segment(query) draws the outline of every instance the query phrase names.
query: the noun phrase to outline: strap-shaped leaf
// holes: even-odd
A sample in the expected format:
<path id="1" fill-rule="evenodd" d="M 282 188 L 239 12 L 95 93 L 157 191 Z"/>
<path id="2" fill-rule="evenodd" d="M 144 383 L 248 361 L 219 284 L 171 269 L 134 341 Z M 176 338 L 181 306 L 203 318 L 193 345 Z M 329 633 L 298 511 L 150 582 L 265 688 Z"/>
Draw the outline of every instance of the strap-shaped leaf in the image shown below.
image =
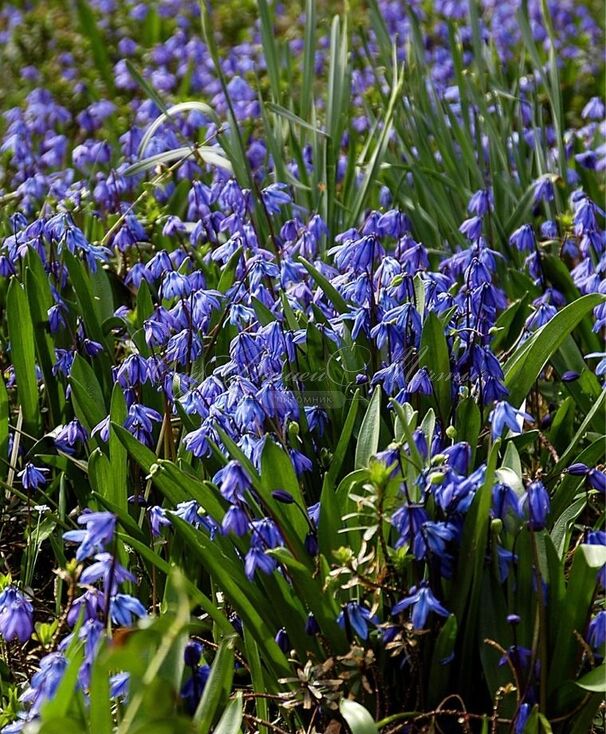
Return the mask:
<path id="1" fill-rule="evenodd" d="M 554 355 L 567 337 L 590 311 L 604 301 L 605 297 L 599 294 L 589 294 L 568 305 L 559 312 L 546 324 L 541 328 L 513 354 L 504 366 L 505 383 L 510 392 L 508 399 L 513 406 L 519 407 L 527 396 L 534 383 L 552 355 Z"/>
<path id="2" fill-rule="evenodd" d="M 347 699 L 342 699 L 339 705 L 339 710 L 351 730 L 352 734 L 378 734 L 378 728 L 373 718 L 366 708 L 354 701 Z"/>
<path id="3" fill-rule="evenodd" d="M 372 455 L 377 452 L 379 444 L 380 424 L 381 394 L 381 389 L 378 385 L 374 391 L 369 403 L 359 431 L 355 455 L 355 465 L 356 469 L 366 467 Z"/>
<path id="4" fill-rule="evenodd" d="M 36 437 L 41 423 L 38 402 L 38 389 L 36 375 L 35 348 L 33 326 L 26 294 L 17 280 L 13 278 L 10 283 L 6 299 L 6 313 L 11 349 L 11 358 L 15 373 L 18 399 L 23 416 L 23 425 L 26 432 Z"/>

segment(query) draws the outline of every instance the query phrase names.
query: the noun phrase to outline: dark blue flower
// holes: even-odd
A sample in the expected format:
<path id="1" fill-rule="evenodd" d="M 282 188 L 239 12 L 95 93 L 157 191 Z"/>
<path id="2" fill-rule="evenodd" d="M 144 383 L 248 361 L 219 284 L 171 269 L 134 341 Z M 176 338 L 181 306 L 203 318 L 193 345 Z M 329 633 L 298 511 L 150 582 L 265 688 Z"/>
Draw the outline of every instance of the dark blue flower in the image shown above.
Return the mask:
<path id="1" fill-rule="evenodd" d="M 506 427 L 513 433 L 518 434 L 522 432 L 522 424 L 524 420 L 530 423 L 535 421 L 529 414 L 514 408 L 505 401 L 500 401 L 495 406 L 488 417 L 492 427 L 492 437 L 495 439 L 501 436 Z"/>
<path id="2" fill-rule="evenodd" d="M 550 510 L 550 502 L 549 493 L 541 481 L 534 481 L 529 485 L 525 494 L 520 498 L 519 503 L 520 512 L 528 518 L 529 526 L 533 531 L 542 530 L 546 524 L 546 520 Z"/>
<path id="3" fill-rule="evenodd" d="M 194 668 L 191 675 L 183 685 L 180 692 L 181 697 L 184 703 L 184 707 L 189 715 L 193 715 L 199 703 L 210 673 L 210 668 L 207 664 Z"/>
<path id="4" fill-rule="evenodd" d="M 415 629 L 424 629 L 430 611 L 445 617 L 450 613 L 440 604 L 427 584 L 423 583 L 418 587 L 415 586 L 410 589 L 409 595 L 400 601 L 393 607 L 391 612 L 394 617 L 401 613 L 406 609 L 412 606 L 412 610 L 411 621 Z"/>
<path id="5" fill-rule="evenodd" d="M 408 386 L 408 392 L 413 393 L 411 394 L 418 393 L 428 395 L 432 394 L 432 383 L 427 368 L 424 367 L 419 369 L 411 379 Z"/>
<path id="6" fill-rule="evenodd" d="M 597 651 L 601 651 L 606 643 L 606 611 L 600 610 L 589 624 L 587 632 L 587 640 L 593 649 Z"/>
<path id="7" fill-rule="evenodd" d="M 597 469 L 591 469 L 587 475 L 586 482 L 589 487 L 595 489 L 603 494 L 606 493 L 606 475 L 604 472 Z"/>
<path id="8" fill-rule="evenodd" d="M 184 661 L 186 666 L 191 667 L 195 667 L 199 664 L 204 649 L 202 644 L 195 640 L 189 640 L 184 649 Z"/>
<path id="9" fill-rule="evenodd" d="M 275 637 L 275 641 L 284 654 L 288 653 L 290 649 L 290 643 L 288 635 L 285 628 L 283 627 L 278 630 L 278 631 Z"/>
<path id="10" fill-rule="evenodd" d="M 350 628 L 363 640 L 368 639 L 370 624 L 375 625 L 378 621 L 376 615 L 372 615 L 370 611 L 365 605 L 352 601 L 344 605 L 337 619 L 337 623 L 346 630 Z"/>
<path id="11" fill-rule="evenodd" d="M 251 487 L 251 483 L 247 474 L 238 461 L 231 460 L 221 469 L 214 476 L 213 481 L 218 484 L 222 495 L 229 501 L 233 503 L 244 499 L 245 494 Z"/>
<path id="12" fill-rule="evenodd" d="M 305 631 L 307 635 L 314 636 L 320 632 L 320 627 L 313 613 L 309 612 L 307 618 L 305 626 Z"/>

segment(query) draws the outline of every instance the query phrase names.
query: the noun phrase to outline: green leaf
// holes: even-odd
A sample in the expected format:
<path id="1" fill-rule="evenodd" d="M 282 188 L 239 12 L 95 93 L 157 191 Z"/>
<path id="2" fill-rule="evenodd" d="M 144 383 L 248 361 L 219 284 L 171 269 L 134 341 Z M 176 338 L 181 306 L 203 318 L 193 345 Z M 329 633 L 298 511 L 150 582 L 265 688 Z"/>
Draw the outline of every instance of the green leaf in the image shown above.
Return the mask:
<path id="1" fill-rule="evenodd" d="M 160 165 L 177 162 L 183 162 L 191 157 L 196 158 L 200 158 L 204 163 L 224 169 L 229 173 L 233 173 L 232 166 L 228 159 L 215 148 L 210 146 L 203 146 L 189 147 L 183 146 L 156 154 L 135 163 L 127 167 L 124 172 L 124 175 L 133 176 L 155 168 Z"/>
<path id="2" fill-rule="evenodd" d="M 334 306 L 338 313 L 342 314 L 349 313 L 349 308 L 346 301 L 328 279 L 324 276 L 310 263 L 303 257 L 297 258 L 303 265 L 313 279 L 323 292 L 328 300 Z"/>
<path id="3" fill-rule="evenodd" d="M 262 665 L 258 646 L 246 628 L 243 628 L 243 639 L 245 655 L 250 671 L 252 687 L 253 691 L 273 693 L 277 690 L 278 682 L 270 676 L 266 675 Z M 268 699 L 264 697 L 255 697 L 255 707 L 258 718 L 268 721 L 269 708 Z M 260 734 L 268 734 L 268 728 L 260 725 L 259 730 Z"/>
<path id="4" fill-rule="evenodd" d="M 212 665 L 210 674 L 205 686 L 202 697 L 196 709 L 193 719 L 197 724 L 199 734 L 208 734 L 212 724 L 217 717 L 220 707 L 224 707 L 230 693 L 234 670 L 234 650 L 235 636 L 222 641 Z"/>
<path id="5" fill-rule="evenodd" d="M 358 388 L 353 396 L 336 448 L 333 454 L 327 474 L 328 479 L 331 484 L 335 484 L 341 470 L 344 459 L 350 444 L 352 432 L 354 427 L 360 401 L 360 392 Z"/>
<path id="6" fill-rule="evenodd" d="M 352 734 L 378 734 L 378 728 L 373 718 L 366 708 L 354 701 L 347 699 L 341 699 L 339 706 L 339 711 L 349 727 Z"/>
<path id="7" fill-rule="evenodd" d="M 451 374 L 449 356 L 449 352 L 442 321 L 434 312 L 430 310 L 423 325 L 421 341 L 420 362 L 422 366 L 426 368 L 430 376 L 433 390 L 440 418 L 443 425 L 447 425 L 452 401 L 451 396 Z"/>
<path id="8" fill-rule="evenodd" d="M 109 460 L 106 455 L 102 452 L 100 448 L 96 448 L 91 452 L 88 463 L 88 472 L 92 488 L 96 492 L 102 497 L 107 498 L 108 494 L 111 490 L 111 466 Z"/>
<path id="9" fill-rule="evenodd" d="M 433 653 L 431 665 L 428 691 L 430 692 L 432 701 L 438 703 L 443 699 L 446 694 L 446 687 L 451 671 L 449 664 L 452 654 L 453 654 L 457 636 L 457 620 L 455 615 L 451 614 L 447 619 L 437 637 Z"/>
<path id="10" fill-rule="evenodd" d="M 242 693 L 239 691 L 236 695 L 235 699 L 231 700 L 225 709 L 213 733 L 214 734 L 239 734 L 243 716 Z"/>
<path id="11" fill-rule="evenodd" d="M 295 559 L 290 552 L 283 548 L 276 548 L 269 553 L 279 560 L 286 568 L 291 578 L 297 596 L 314 615 L 322 631 L 323 637 L 330 642 L 331 650 L 342 655 L 348 647 L 344 632 L 336 621 L 339 611 L 335 596 L 323 593 L 322 582 L 313 576 L 313 572 L 303 564 Z"/>
<path id="12" fill-rule="evenodd" d="M 281 67 L 276 40 L 276 31 L 273 26 L 273 21 L 269 3 L 265 0 L 257 0 L 259 12 L 261 36 L 264 58 L 267 70 L 267 74 L 273 99 L 277 102 L 280 100 L 280 71 Z"/>
<path id="13" fill-rule="evenodd" d="M 197 588 L 196 584 L 186 578 L 184 580 L 188 594 L 193 602 L 201 607 L 209 616 L 217 626 L 220 632 L 224 635 L 230 636 L 234 634 L 234 629 L 223 612 L 212 602 L 210 598 Z M 123 540 L 125 544 L 130 546 L 145 560 L 152 564 L 167 576 L 174 567 L 166 561 L 147 544 L 128 534 L 122 533 L 118 533 L 119 539 Z"/>
<path id="14" fill-rule="evenodd" d="M 602 663 L 591 671 L 575 682 L 577 686 L 587 691 L 603 694 L 606 694 L 606 664 Z"/>
<path id="15" fill-rule="evenodd" d="M 108 47 L 107 42 L 102 36 L 96 21 L 95 15 L 86 0 L 75 0 L 75 4 L 79 22 L 81 34 L 88 39 L 97 70 L 106 87 L 108 92 L 112 93 L 115 89 L 113 68 L 107 51 Z"/>
<path id="16" fill-rule="evenodd" d="M 577 547 L 571 569 L 569 582 L 558 627 L 554 639 L 553 660 L 557 661 L 557 666 L 552 666 L 549 672 L 548 683 L 549 692 L 552 696 L 560 685 L 570 679 L 574 679 L 579 651 L 579 644 L 574 632 L 580 633 L 584 630 L 596 589 L 598 572 L 606 562 L 606 547 L 583 544 Z"/>
<path id="17" fill-rule="evenodd" d="M 584 477 L 574 476 L 576 475 L 565 474 L 558 484 L 552 501 L 551 516 L 557 519 L 573 501 L 584 482 Z M 603 460 L 605 437 L 601 437 L 577 455 L 574 460 L 574 463 L 583 463 L 589 466 L 595 465 Z M 548 475 L 547 481 L 551 478 Z"/>
<path id="18" fill-rule="evenodd" d="M 231 256 L 227 264 L 222 269 L 220 278 L 218 283 L 217 288 L 221 293 L 226 293 L 235 281 L 236 271 L 242 255 L 243 248 L 239 247 Z"/>
<path id="19" fill-rule="evenodd" d="M 542 327 L 513 354 L 504 366 L 505 384 L 510 392 L 508 400 L 514 407 L 519 407 L 530 391 L 534 383 L 552 355 L 555 354 L 566 338 L 592 309 L 604 301 L 605 297 L 598 294 L 590 294 L 580 298 L 575 302 L 570 304 L 557 313 L 549 322 Z"/>
<path id="20" fill-rule="evenodd" d="M 379 444 L 380 425 L 381 397 L 381 390 L 380 386 L 376 386 L 361 424 L 356 446 L 355 457 L 355 469 L 367 467 L 371 456 L 377 452 Z"/>
<path id="21" fill-rule="evenodd" d="M 97 379 L 95 371 L 87 361 L 77 353 L 71 368 L 69 381 L 72 388 L 74 408 L 79 419 L 90 432 L 93 428 L 107 416 L 104 393 Z"/>
<path id="22" fill-rule="evenodd" d="M 23 425 L 25 432 L 37 437 L 40 428 L 41 418 L 38 402 L 38 389 L 36 376 L 35 345 L 32 321 L 25 291 L 15 278 L 11 278 L 6 297 L 6 314 L 11 351 L 11 360 L 14 368 L 17 387 L 17 394 L 23 417 Z"/>
<path id="23" fill-rule="evenodd" d="M 453 587 L 452 609 L 458 620 L 462 620 L 465 613 L 465 624 L 463 628 L 462 659 L 471 660 L 473 646 L 476 642 L 479 600 L 482 588 L 482 573 L 489 535 L 491 500 L 500 443 L 498 439 L 491 448 L 488 459 L 484 483 L 475 496 L 464 523 L 459 560 Z M 464 687 L 470 684 L 472 670 L 463 670 L 460 675 Z"/>
<path id="24" fill-rule="evenodd" d="M 82 644 L 76 633 L 67 650 L 66 655 L 68 663 L 59 685 L 52 698 L 44 702 L 40 712 L 42 721 L 48 721 L 65 716 L 68 712 L 73 701 L 76 690 L 80 668 L 84 658 L 84 652 Z"/>
<path id="25" fill-rule="evenodd" d="M 301 509 L 306 506 L 292 462 L 288 454 L 269 437 L 265 442 L 262 453 L 260 480 L 262 491 L 261 496 L 268 510 L 281 528 L 286 541 L 290 545 L 296 542 L 298 558 L 305 557 L 305 551 L 301 544 L 308 530 L 308 526 Z M 284 504 L 273 498 L 272 492 L 276 490 L 285 490 L 291 494 L 296 502 L 292 504 Z"/>
<path id="26" fill-rule="evenodd" d="M 173 119 L 178 115 L 194 111 L 201 112 L 204 116 L 213 118 L 217 122 L 217 116 L 213 109 L 208 105 L 202 102 L 193 100 L 175 104 L 165 110 L 150 124 L 142 138 L 138 148 L 138 154 L 143 155 L 157 130 L 163 125 L 167 123 L 173 123 Z"/>
<path id="27" fill-rule="evenodd" d="M 6 463 L 8 461 L 9 431 L 9 419 L 10 411 L 8 394 L 4 380 L 0 374 L 0 478 L 4 479 L 8 471 L 8 467 Z"/>
<path id="28" fill-rule="evenodd" d="M 100 343 L 105 347 L 105 351 L 95 357 L 96 373 L 99 377 L 99 383 L 109 392 L 112 384 L 108 355 L 113 353 L 110 337 L 105 334 L 102 327 L 100 314 L 97 309 L 90 276 L 85 269 L 82 262 L 75 258 L 67 249 L 64 253 L 65 264 L 68 270 L 70 281 L 77 297 L 78 303 L 88 337 Z"/>
<path id="29" fill-rule="evenodd" d="M 496 353 L 502 350 L 504 351 L 511 348 L 522 331 L 526 319 L 529 311 L 529 301 L 530 297 L 527 292 L 523 298 L 517 300 L 506 308 L 498 317 L 495 326 L 498 330 L 492 339 L 491 348 Z"/>
<path id="30" fill-rule="evenodd" d="M 585 438 L 593 420 L 594 416 L 600 412 L 606 403 L 606 390 L 604 390 L 600 396 L 595 402 L 574 436 L 570 441 L 566 449 L 554 467 L 550 474 L 556 474 L 568 465 L 575 451 L 577 445 L 581 440 Z M 602 424 L 601 430 L 605 427 Z"/>
<path id="31" fill-rule="evenodd" d="M 106 498 L 127 513 L 128 510 L 128 490 L 127 481 L 128 473 L 127 452 L 110 423 L 109 446 L 112 478 L 111 488 Z M 111 422 L 122 425 L 127 416 L 127 411 L 125 399 L 121 386 L 116 382 L 112 392 L 110 411 Z"/>
<path id="32" fill-rule="evenodd" d="M 37 253 L 33 249 L 28 252 L 26 259 L 25 280 L 25 288 L 30 308 L 37 359 L 44 377 L 44 387 L 53 426 L 60 423 L 65 402 L 64 390 L 53 373 L 53 367 L 55 360 L 54 342 L 49 332 L 48 310 L 54 303 L 51 293 L 48 277 Z"/>
<path id="33" fill-rule="evenodd" d="M 241 561 L 236 559 L 232 560 L 222 552 L 218 536 L 213 542 L 201 532 L 196 531 L 177 516 L 171 515 L 171 520 L 177 533 L 182 536 L 191 554 L 198 557 L 204 567 L 220 586 L 225 595 L 251 632 L 260 648 L 265 664 L 279 677 L 289 676 L 290 667 L 286 658 L 273 638 L 275 632 L 268 623 L 271 616 L 267 609 L 269 602 L 261 596 L 258 587 L 245 577 Z"/>
<path id="34" fill-rule="evenodd" d="M 564 511 L 556 520 L 551 531 L 551 537 L 560 558 L 564 558 L 563 557 L 568 548 L 568 544 L 566 541 L 570 529 L 574 522 L 586 506 L 587 502 L 586 496 L 582 496 L 569 505 Z"/>
<path id="35" fill-rule="evenodd" d="M 110 697 L 109 675 L 107 670 L 100 663 L 100 658 L 98 654 L 92 667 L 90 689 L 90 730 L 91 734 L 112 734 L 113 729 L 112 720 L 112 703 Z"/>

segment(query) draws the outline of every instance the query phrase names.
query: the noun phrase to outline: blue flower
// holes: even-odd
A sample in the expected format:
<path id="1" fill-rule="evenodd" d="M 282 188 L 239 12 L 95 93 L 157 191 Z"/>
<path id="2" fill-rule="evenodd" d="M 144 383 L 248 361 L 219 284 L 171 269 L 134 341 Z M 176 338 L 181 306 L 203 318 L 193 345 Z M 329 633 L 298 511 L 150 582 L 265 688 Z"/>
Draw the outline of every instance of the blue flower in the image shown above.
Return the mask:
<path id="1" fill-rule="evenodd" d="M 431 590 L 424 581 L 419 587 L 414 586 L 410 590 L 409 596 L 398 602 L 392 609 L 391 614 L 395 617 L 409 607 L 413 606 L 411 618 L 414 629 L 424 629 L 429 613 L 432 612 L 445 617 L 450 613 L 444 608 L 433 594 Z"/>
<path id="2" fill-rule="evenodd" d="M 232 505 L 227 511 L 223 518 L 221 527 L 224 534 L 232 533 L 237 536 L 240 537 L 244 536 L 249 530 L 249 522 L 247 514 L 242 508 L 236 505 Z"/>
<path id="3" fill-rule="evenodd" d="M 550 502 L 549 493 L 541 481 L 534 481 L 528 487 L 526 493 L 519 499 L 519 506 L 520 512 L 528 516 L 529 526 L 533 531 L 542 530 L 546 524 L 546 520 L 550 510 Z"/>
<path id="4" fill-rule="evenodd" d="M 70 606 L 67 617 L 67 621 L 70 626 L 74 626 L 78 620 L 81 613 L 83 622 L 98 619 L 105 609 L 105 596 L 101 590 L 94 588 L 86 591 L 75 599 Z"/>
<path id="5" fill-rule="evenodd" d="M 24 469 L 19 472 L 17 476 L 21 481 L 24 489 L 28 490 L 33 489 L 35 490 L 47 484 L 47 480 L 46 476 L 49 472 L 49 470 L 44 468 L 40 469 L 35 466 L 31 463 L 27 463 Z"/>
<path id="6" fill-rule="evenodd" d="M 372 615 L 370 611 L 367 607 L 356 602 L 352 601 L 344 605 L 337 619 L 337 623 L 347 630 L 349 626 L 363 641 L 368 639 L 370 624 L 377 624 L 378 620 L 376 615 Z"/>
<path id="7" fill-rule="evenodd" d="M 419 369 L 411 379 L 408 386 L 408 392 L 413 394 L 418 393 L 426 395 L 430 395 L 432 392 L 432 383 L 427 368 L 424 367 Z"/>
<path id="8" fill-rule="evenodd" d="M 514 734 L 523 734 L 525 730 L 526 724 L 533 708 L 527 703 L 522 703 L 515 717 L 514 728 Z"/>
<path id="9" fill-rule="evenodd" d="M 207 664 L 194 669 L 191 676 L 183 685 L 180 692 L 181 697 L 183 700 L 186 711 L 192 716 L 195 712 L 210 674 L 210 668 Z"/>
<path id="10" fill-rule="evenodd" d="M 384 249 L 380 245 L 376 236 L 372 234 L 359 237 L 355 232 L 355 236 L 330 249 L 327 254 L 334 255 L 334 261 L 336 266 L 342 271 L 351 270 L 357 272 L 368 270 L 371 264 L 385 255 Z"/>
<path id="11" fill-rule="evenodd" d="M 110 695 L 111 699 L 124 698 L 128 695 L 128 687 L 130 679 L 130 673 L 118 673 L 110 677 Z"/>
<path id="12" fill-rule="evenodd" d="M 499 573 L 499 578 L 501 582 L 504 582 L 507 578 L 509 574 L 511 564 L 517 562 L 517 555 L 510 551 L 500 546 L 497 546 L 497 558 Z"/>
<path id="13" fill-rule="evenodd" d="M 213 480 L 219 486 L 221 493 L 228 501 L 233 503 L 243 500 L 245 494 L 251 487 L 251 482 L 247 474 L 238 461 L 234 460 L 230 460 L 227 464 L 214 475 Z"/>
<path id="14" fill-rule="evenodd" d="M 278 214 L 282 206 L 291 203 L 292 199 L 289 193 L 287 193 L 285 184 L 275 183 L 263 189 L 262 194 L 263 203 L 270 214 Z"/>
<path id="15" fill-rule="evenodd" d="M 80 576 L 79 583 L 85 585 L 90 585 L 103 578 L 105 592 L 109 594 L 114 593 L 118 584 L 128 581 L 135 582 L 135 577 L 125 568 L 119 563 L 115 559 L 109 552 L 100 553 L 95 556 L 95 562 L 86 568 Z M 112 586 L 111 590 L 109 589 L 110 581 Z"/>
<path id="16" fill-rule="evenodd" d="M 509 486 L 499 482 L 493 486 L 492 493 L 492 508 L 491 513 L 493 517 L 503 520 L 510 511 L 518 515 L 520 514 L 518 494 Z"/>
<path id="17" fill-rule="evenodd" d="M 191 667 L 196 667 L 199 663 L 204 649 L 201 643 L 191 639 L 187 644 L 184 650 L 184 661 L 186 666 Z"/>
<path id="18" fill-rule="evenodd" d="M 55 443 L 57 448 L 71 455 L 74 453 L 74 448 L 80 443 L 85 442 L 87 438 L 87 434 L 86 430 L 77 419 L 74 419 L 64 426 L 62 426 L 55 436 Z"/>
<path id="19" fill-rule="evenodd" d="M 481 216 L 473 216 L 462 223 L 459 228 L 459 231 L 472 241 L 477 241 L 482 232 L 483 221 Z"/>
<path id="20" fill-rule="evenodd" d="M 411 230 L 411 223 L 407 215 L 396 209 L 392 209 L 384 213 L 378 220 L 378 226 L 380 233 L 384 236 L 389 236 L 397 239 Z"/>
<path id="21" fill-rule="evenodd" d="M 276 561 L 265 553 L 264 550 L 258 547 L 251 546 L 245 557 L 245 573 L 248 579 L 252 580 L 257 570 L 267 574 L 271 574 L 276 569 L 277 565 Z"/>
<path id="22" fill-rule="evenodd" d="M 313 636 L 317 634 L 321 631 L 320 627 L 315 617 L 312 612 L 309 611 L 305 626 L 305 631 L 307 635 Z"/>
<path id="23" fill-rule="evenodd" d="M 587 640 L 593 649 L 597 651 L 600 651 L 606 643 L 606 610 L 600 610 L 589 624 L 587 634 Z"/>
<path id="24" fill-rule="evenodd" d="M 112 513 L 106 512 L 99 512 L 85 511 L 77 520 L 78 524 L 87 526 L 85 530 L 79 530 L 69 531 L 63 534 L 64 539 L 71 542 L 80 543 L 76 553 L 76 559 L 80 561 L 104 550 L 106 545 L 110 543 L 113 538 L 116 524 L 116 518 Z"/>
<path id="25" fill-rule="evenodd" d="M 595 489 L 603 494 L 606 493 L 606 475 L 604 472 L 597 469 L 592 469 L 588 472 L 586 481 L 589 487 Z"/>
<path id="26" fill-rule="evenodd" d="M 8 586 L 0 594 L 0 632 L 6 641 L 17 639 L 22 643 L 26 642 L 31 636 L 33 632 L 33 609 L 32 605 L 22 593 L 15 586 Z"/>
<path id="27" fill-rule="evenodd" d="M 23 702 L 31 704 L 31 713 L 36 714 L 44 702 L 52 698 L 56 692 L 67 666 L 67 661 L 64 655 L 60 652 L 54 652 L 45 656 L 40 660 L 39 669 L 32 677 L 30 686 L 24 693 L 21 698 Z"/>
<path id="28" fill-rule="evenodd" d="M 520 251 L 532 251 L 535 247 L 535 235 L 532 226 L 528 224 L 524 224 L 512 233 L 509 239 L 509 243 L 515 247 Z"/>
<path id="29" fill-rule="evenodd" d="M 283 626 L 282 628 L 280 628 L 275 636 L 275 641 L 284 654 L 288 653 L 290 649 L 290 641 L 286 630 Z"/>
<path id="30" fill-rule="evenodd" d="M 493 200 L 492 191 L 489 189 L 482 189 L 475 192 L 469 200 L 467 208 L 469 213 L 481 217 L 492 210 L 494 204 Z"/>
<path id="31" fill-rule="evenodd" d="M 600 121 L 604 118 L 605 112 L 605 106 L 602 100 L 598 97 L 594 96 L 585 105 L 581 113 L 582 118 L 585 119 Z"/>
<path id="32" fill-rule="evenodd" d="M 491 412 L 489 418 L 492 428 L 492 435 L 493 439 L 499 438 L 506 427 L 513 433 L 517 435 L 522 432 L 522 425 L 523 420 L 531 423 L 535 421 L 529 414 L 514 408 L 505 401 L 499 401 Z"/>
<path id="33" fill-rule="evenodd" d="M 412 545 L 414 541 L 417 537 L 421 537 L 420 532 L 423 525 L 428 519 L 424 508 L 421 504 L 415 505 L 405 504 L 392 514 L 391 522 L 398 532 L 400 536 L 396 542 L 395 547 L 400 548 L 405 545 Z"/>
<path id="34" fill-rule="evenodd" d="M 116 594 L 111 601 L 111 617 L 114 624 L 126 627 L 133 625 L 133 620 L 147 615 L 147 611 L 141 602 L 136 598 L 126 594 Z"/>

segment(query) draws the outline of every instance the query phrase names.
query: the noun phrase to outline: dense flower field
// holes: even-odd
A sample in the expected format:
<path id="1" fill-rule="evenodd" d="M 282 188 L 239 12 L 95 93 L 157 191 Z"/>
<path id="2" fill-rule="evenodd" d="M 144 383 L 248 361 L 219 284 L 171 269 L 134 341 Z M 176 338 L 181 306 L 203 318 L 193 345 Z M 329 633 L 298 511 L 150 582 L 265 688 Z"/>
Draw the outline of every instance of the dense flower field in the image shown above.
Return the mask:
<path id="1" fill-rule="evenodd" d="M 0 6 L 0 341 L 0 554 L 0 725 L 2 733 L 123 734 L 272 734 L 466 732 L 527 734 L 604 732 L 606 533 L 604 526 L 606 411 L 606 294 L 604 38 L 599 4 L 574 0 L 381 0 L 295 3 L 102 0 L 13 2 Z"/>

